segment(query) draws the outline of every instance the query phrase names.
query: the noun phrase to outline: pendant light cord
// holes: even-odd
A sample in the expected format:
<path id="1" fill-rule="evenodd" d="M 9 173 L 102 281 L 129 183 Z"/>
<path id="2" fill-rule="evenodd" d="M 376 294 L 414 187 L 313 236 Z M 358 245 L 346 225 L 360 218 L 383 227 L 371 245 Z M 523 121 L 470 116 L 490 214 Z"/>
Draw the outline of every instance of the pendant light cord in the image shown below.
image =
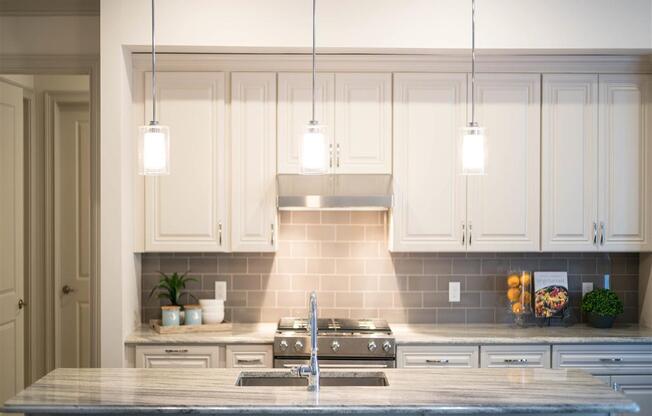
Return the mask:
<path id="1" fill-rule="evenodd" d="M 152 120 L 151 124 L 157 124 L 156 101 L 156 93 L 157 89 L 156 78 L 156 57 L 155 34 L 155 0 L 152 0 L 151 3 L 152 12 L 151 29 L 151 37 L 152 41 L 151 46 L 151 52 L 152 74 Z"/>
<path id="2" fill-rule="evenodd" d="M 316 74 L 316 0 L 313 0 L 312 5 L 312 106 L 311 110 L 312 112 L 311 123 L 316 125 L 315 112 L 315 96 Z"/>
<path id="3" fill-rule="evenodd" d="M 471 123 L 474 124 L 475 122 L 475 0 L 472 0 L 472 55 L 471 53 L 472 59 L 471 65 L 472 67 L 472 76 L 471 107 Z"/>

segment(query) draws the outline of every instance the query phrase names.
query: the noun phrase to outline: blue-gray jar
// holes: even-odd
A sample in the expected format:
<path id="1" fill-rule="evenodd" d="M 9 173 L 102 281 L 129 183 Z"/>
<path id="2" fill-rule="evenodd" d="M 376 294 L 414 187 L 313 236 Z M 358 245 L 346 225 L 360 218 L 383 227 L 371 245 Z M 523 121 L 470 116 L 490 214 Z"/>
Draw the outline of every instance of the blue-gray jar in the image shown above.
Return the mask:
<path id="1" fill-rule="evenodd" d="M 184 308 L 185 315 L 184 320 L 185 325 L 202 325 L 202 310 L 200 305 L 186 305 Z"/>
<path id="2" fill-rule="evenodd" d="M 180 325 L 180 306 L 162 306 L 162 326 L 176 326 Z"/>

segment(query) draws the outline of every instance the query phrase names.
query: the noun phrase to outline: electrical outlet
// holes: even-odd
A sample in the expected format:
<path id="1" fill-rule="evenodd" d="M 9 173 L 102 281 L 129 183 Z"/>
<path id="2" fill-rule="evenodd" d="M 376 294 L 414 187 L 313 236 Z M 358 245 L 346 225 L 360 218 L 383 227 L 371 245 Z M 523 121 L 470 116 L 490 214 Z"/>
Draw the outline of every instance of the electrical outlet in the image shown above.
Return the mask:
<path id="1" fill-rule="evenodd" d="M 582 285 L 582 297 L 587 293 L 593 291 L 593 282 L 583 282 Z"/>
<path id="2" fill-rule="evenodd" d="M 460 302 L 460 290 L 461 292 L 460 286 L 460 282 L 449 282 L 449 302 Z"/>

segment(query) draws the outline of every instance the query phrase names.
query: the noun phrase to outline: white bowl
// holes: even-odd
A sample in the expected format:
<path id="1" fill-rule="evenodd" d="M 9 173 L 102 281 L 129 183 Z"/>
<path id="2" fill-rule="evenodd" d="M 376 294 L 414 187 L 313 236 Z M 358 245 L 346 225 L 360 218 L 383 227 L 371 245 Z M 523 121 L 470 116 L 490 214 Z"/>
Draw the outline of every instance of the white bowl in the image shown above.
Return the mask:
<path id="1" fill-rule="evenodd" d="M 202 307 L 202 308 L 207 307 L 214 306 L 212 307 L 222 306 L 222 308 L 224 304 L 224 300 L 218 299 L 200 299 L 199 302 Z"/>
<path id="2" fill-rule="evenodd" d="M 225 308 L 222 307 L 218 308 L 202 308 L 202 312 L 203 314 L 210 313 L 208 314 L 215 313 L 223 313 L 224 309 Z"/>
<path id="3" fill-rule="evenodd" d="M 203 314 L 202 319 L 204 324 L 217 324 L 223 322 L 224 318 L 224 311 L 222 310 L 221 312 L 217 312 L 209 313 L 203 312 Z"/>

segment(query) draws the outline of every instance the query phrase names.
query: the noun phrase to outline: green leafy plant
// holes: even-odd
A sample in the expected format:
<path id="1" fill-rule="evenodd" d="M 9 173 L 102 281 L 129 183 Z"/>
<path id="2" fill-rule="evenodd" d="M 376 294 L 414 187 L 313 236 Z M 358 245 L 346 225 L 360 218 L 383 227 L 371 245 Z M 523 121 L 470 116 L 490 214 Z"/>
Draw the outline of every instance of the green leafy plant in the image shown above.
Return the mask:
<path id="1" fill-rule="evenodd" d="M 622 313 L 623 313 L 623 304 L 616 294 L 616 293 L 608 289 L 599 288 L 587 293 L 583 298 L 581 306 L 582 311 L 588 313 L 592 313 L 603 316 L 609 316 L 614 317 Z"/>
<path id="2" fill-rule="evenodd" d="M 185 295 L 192 298 L 197 299 L 194 295 L 184 291 L 187 282 L 194 281 L 198 281 L 194 278 L 186 277 L 186 273 L 180 275 L 176 272 L 170 275 L 159 272 L 161 276 L 158 285 L 155 286 L 150 293 L 149 298 L 151 299 L 158 290 L 158 299 L 168 299 L 171 305 L 182 307 L 181 302 L 181 297 Z"/>

